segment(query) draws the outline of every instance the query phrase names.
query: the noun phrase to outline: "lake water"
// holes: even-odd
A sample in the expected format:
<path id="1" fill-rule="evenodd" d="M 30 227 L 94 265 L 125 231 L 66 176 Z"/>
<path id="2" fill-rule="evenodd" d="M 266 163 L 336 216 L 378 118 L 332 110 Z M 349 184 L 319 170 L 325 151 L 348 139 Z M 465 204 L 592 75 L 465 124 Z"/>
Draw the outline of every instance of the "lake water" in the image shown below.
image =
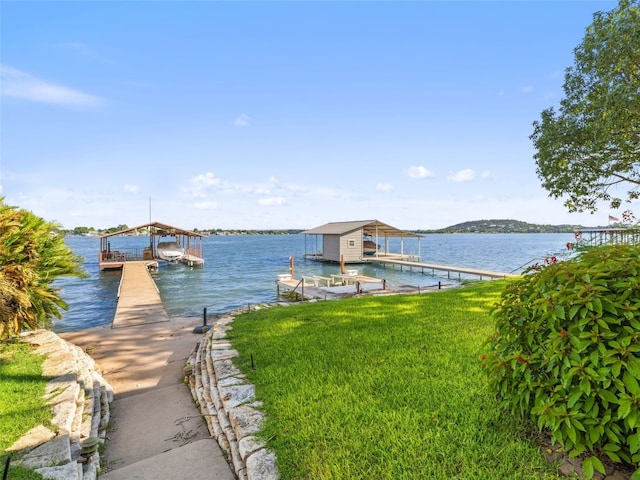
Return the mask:
<path id="1" fill-rule="evenodd" d="M 275 282 L 277 275 L 289 273 L 290 257 L 294 258 L 295 277 L 300 279 L 302 275 L 327 275 L 339 273 L 339 265 L 322 263 L 304 259 L 305 252 L 311 253 L 314 249 L 315 236 L 295 235 L 242 235 L 205 237 L 203 241 L 204 267 L 169 266 L 163 265 L 152 274 L 160 292 L 167 313 L 171 316 L 202 317 L 204 307 L 209 315 L 223 313 L 247 305 L 273 302 L 277 300 Z M 544 257 L 567 255 L 566 244 L 574 240 L 573 234 L 432 234 L 423 236 L 419 243 L 413 239 L 405 239 L 403 248 L 404 254 L 420 254 L 422 262 L 510 273 L 520 273 L 529 264 L 544 261 Z M 120 271 L 100 271 L 98 267 L 99 240 L 91 237 L 67 237 L 65 241 L 70 248 L 84 259 L 84 267 L 90 277 L 86 279 L 62 278 L 56 281 L 62 297 L 71 307 L 53 324 L 56 332 L 72 331 L 111 323 L 115 312 Z M 361 274 L 386 280 L 390 284 L 411 285 L 417 287 L 428 287 L 442 283 L 455 283 L 457 279 L 448 279 L 445 271 L 433 276 L 414 271 L 402 270 L 370 265 L 356 265 L 349 268 L 357 268 Z M 117 237 L 118 248 L 143 249 L 149 242 L 148 237 Z M 393 239 L 389 245 L 389 252 L 400 252 L 399 240 Z"/>

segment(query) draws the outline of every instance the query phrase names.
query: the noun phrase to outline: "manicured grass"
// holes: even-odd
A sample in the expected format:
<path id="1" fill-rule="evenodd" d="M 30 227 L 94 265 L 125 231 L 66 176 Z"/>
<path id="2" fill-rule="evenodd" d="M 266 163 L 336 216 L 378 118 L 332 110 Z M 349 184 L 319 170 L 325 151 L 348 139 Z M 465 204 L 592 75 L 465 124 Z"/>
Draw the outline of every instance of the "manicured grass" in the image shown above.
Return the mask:
<path id="1" fill-rule="evenodd" d="M 258 398 L 263 401 L 267 419 L 262 434 L 278 458 L 278 465 L 283 479 L 501 479 L 556 479 L 555 469 L 546 463 L 535 442 L 529 439 L 524 428 L 497 408 L 480 367 L 482 344 L 494 329 L 488 313 L 504 285 L 501 281 L 486 284 L 415 296 L 368 297 L 260 310 L 237 317 L 228 336 L 240 353 L 238 365 L 256 386 Z M 255 370 L 251 369 L 251 354 L 254 358 Z"/>
<path id="2" fill-rule="evenodd" d="M 0 410 L 1 414 L 0 429 L 0 471 L 4 471 L 6 457 L 4 451 L 30 429 L 40 424 L 50 427 L 51 413 L 50 409 L 42 398 L 47 380 L 42 374 L 42 364 L 44 360 L 42 356 L 32 353 L 29 346 L 21 343 L 0 343 Z M 8 479 L 41 479 L 41 476 L 27 469 L 11 467 Z"/>

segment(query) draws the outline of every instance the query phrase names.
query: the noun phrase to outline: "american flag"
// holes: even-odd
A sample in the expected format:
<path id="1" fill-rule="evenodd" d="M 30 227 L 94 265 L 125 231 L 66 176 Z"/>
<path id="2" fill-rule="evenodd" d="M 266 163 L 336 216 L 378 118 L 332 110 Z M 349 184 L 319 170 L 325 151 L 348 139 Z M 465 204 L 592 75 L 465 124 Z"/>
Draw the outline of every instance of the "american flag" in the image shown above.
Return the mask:
<path id="1" fill-rule="evenodd" d="M 619 220 L 619 218 L 609 215 L 609 222 L 618 222 Z"/>

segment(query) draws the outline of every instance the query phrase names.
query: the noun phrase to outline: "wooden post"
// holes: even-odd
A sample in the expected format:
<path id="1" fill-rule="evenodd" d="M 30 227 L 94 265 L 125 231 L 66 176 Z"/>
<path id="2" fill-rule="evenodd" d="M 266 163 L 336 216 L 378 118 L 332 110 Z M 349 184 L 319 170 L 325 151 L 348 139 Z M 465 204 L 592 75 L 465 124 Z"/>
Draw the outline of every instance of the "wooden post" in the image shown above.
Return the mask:
<path id="1" fill-rule="evenodd" d="M 290 256 L 290 273 L 292 280 L 294 277 L 294 257 L 292 256 Z"/>
<path id="2" fill-rule="evenodd" d="M 344 255 L 341 255 L 340 265 L 341 269 L 341 274 L 345 275 L 345 268 L 344 259 Z"/>

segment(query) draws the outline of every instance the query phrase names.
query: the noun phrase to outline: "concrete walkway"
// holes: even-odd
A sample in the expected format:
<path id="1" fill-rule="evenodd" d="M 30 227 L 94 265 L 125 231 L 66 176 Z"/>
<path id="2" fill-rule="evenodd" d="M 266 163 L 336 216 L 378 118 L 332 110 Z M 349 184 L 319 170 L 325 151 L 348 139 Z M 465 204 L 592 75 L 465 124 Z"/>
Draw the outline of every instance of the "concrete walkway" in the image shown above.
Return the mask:
<path id="1" fill-rule="evenodd" d="M 117 328 L 107 326 L 59 334 L 62 338 L 86 350 L 100 367 L 104 377 L 111 385 L 115 394 L 111 409 L 111 420 L 105 448 L 102 480 L 163 479 L 198 479 L 235 480 L 234 475 L 215 440 L 210 436 L 207 427 L 194 403 L 188 386 L 182 383 L 183 371 L 187 359 L 200 337 L 192 332 L 202 322 L 195 318 L 164 318 L 158 323 L 157 306 L 149 305 L 143 309 L 136 309 L 134 304 L 131 310 L 122 312 L 129 318 Z"/>

